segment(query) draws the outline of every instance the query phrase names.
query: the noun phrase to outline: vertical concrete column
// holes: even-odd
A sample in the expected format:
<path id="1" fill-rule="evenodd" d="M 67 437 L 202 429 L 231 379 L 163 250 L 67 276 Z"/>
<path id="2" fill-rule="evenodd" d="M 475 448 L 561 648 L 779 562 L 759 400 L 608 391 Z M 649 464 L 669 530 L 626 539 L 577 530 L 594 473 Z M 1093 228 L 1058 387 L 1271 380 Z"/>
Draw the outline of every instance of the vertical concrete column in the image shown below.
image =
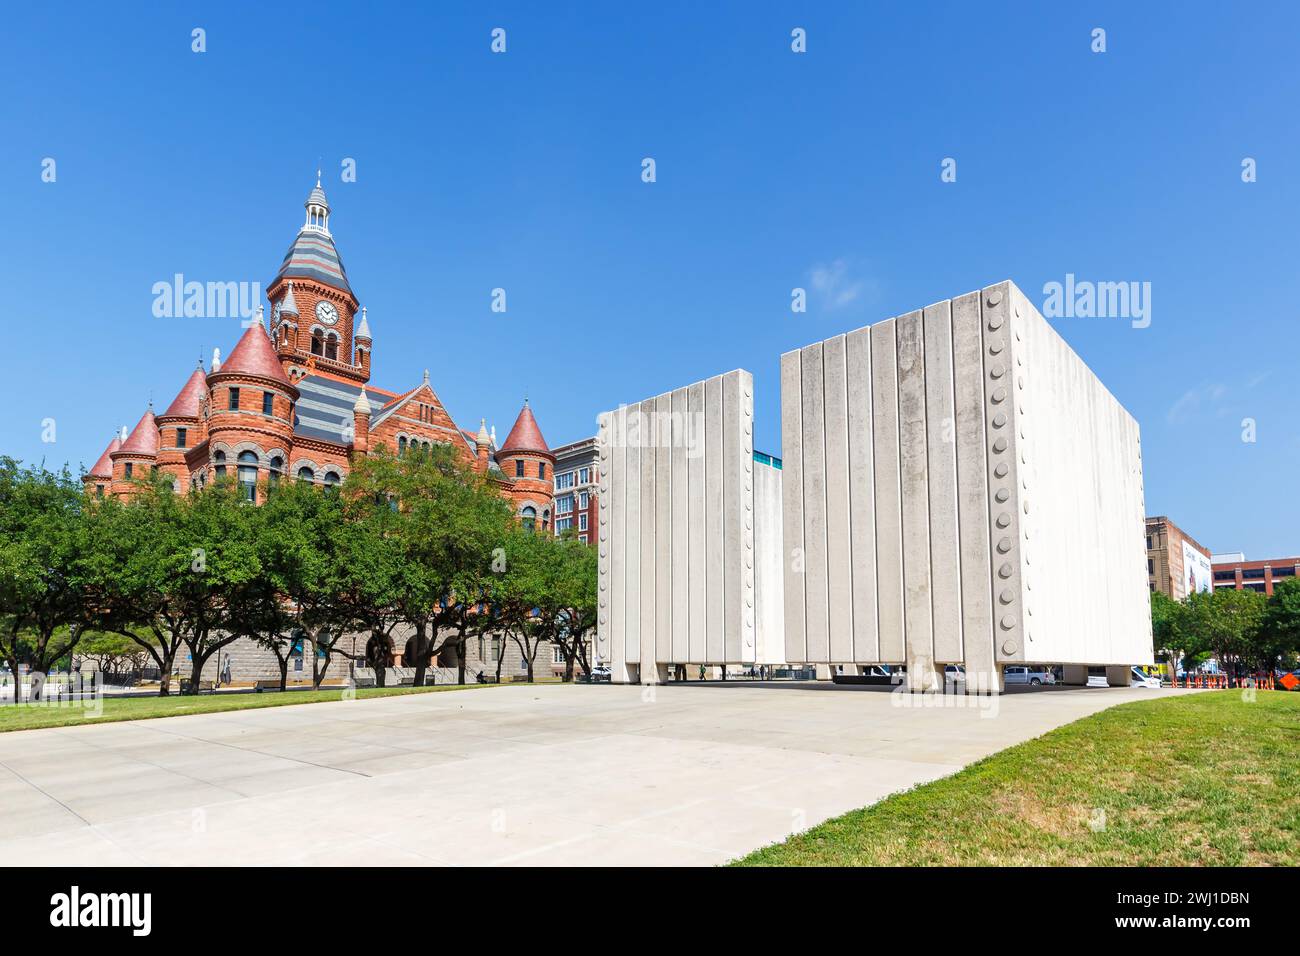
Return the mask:
<path id="1" fill-rule="evenodd" d="M 610 618 L 614 587 L 613 562 L 609 538 L 611 524 L 613 520 L 611 478 L 613 463 L 613 438 L 615 413 L 607 412 L 599 415 L 597 440 L 599 473 L 597 491 L 599 498 L 597 631 L 594 651 L 595 663 L 604 663 L 613 669 L 612 636 L 615 630 Z M 621 611 L 621 600 L 617 605 Z"/>
<path id="2" fill-rule="evenodd" d="M 1081 664 L 1065 664 L 1063 667 L 1063 678 L 1062 683 L 1067 685 L 1080 686 L 1086 685 L 1088 674 L 1088 666 Z"/>
<path id="3" fill-rule="evenodd" d="M 690 566 L 690 540 L 687 521 L 690 503 L 694 495 L 689 483 L 688 392 L 684 387 L 671 393 L 671 423 L 672 437 L 671 460 L 671 571 L 672 611 L 670 653 L 667 659 L 681 664 L 691 659 L 689 644 L 690 612 L 689 578 Z"/>
<path id="4" fill-rule="evenodd" d="M 672 508 L 674 494 L 672 468 L 673 443 L 671 394 L 665 393 L 656 399 L 655 448 L 655 546 L 654 550 L 656 623 L 653 656 L 642 661 L 643 673 L 653 662 L 667 662 L 672 660 L 672 639 L 674 607 L 673 577 Z"/>
<path id="5" fill-rule="evenodd" d="M 658 602 L 657 559 L 657 443 L 658 399 L 648 399 L 641 403 L 642 442 L 640 468 L 640 621 L 637 659 L 642 683 L 653 682 L 655 675 L 656 632 L 659 606 Z"/>
<path id="6" fill-rule="evenodd" d="M 931 573 L 925 367 L 922 313 L 914 312 L 897 319 L 898 402 L 903 563 L 905 648 L 909 689 L 914 691 L 934 690 L 934 659 Z"/>
<path id="7" fill-rule="evenodd" d="M 726 661 L 724 598 L 726 587 L 724 571 L 726 563 L 724 536 L 722 379 L 714 376 L 704 382 L 705 442 L 705 544 L 708 591 L 706 597 L 706 662 L 718 663 Z"/>
<path id="8" fill-rule="evenodd" d="M 847 396 L 848 380 L 846 337 L 842 335 L 825 340 L 823 351 L 823 376 L 826 480 L 825 485 L 827 548 L 826 567 L 827 577 L 829 648 L 827 659 L 832 662 L 851 662 L 854 652 L 852 523 L 854 518 L 850 505 L 850 473 Z"/>
<path id="9" fill-rule="evenodd" d="M 952 305 L 952 325 L 956 430 L 957 518 L 960 555 L 963 660 L 967 671 L 992 675 L 996 672 L 995 663 L 990 570 L 992 550 L 988 498 L 982 317 L 979 292 L 974 292 L 954 299 Z"/>
<path id="10" fill-rule="evenodd" d="M 689 591 L 689 655 L 684 659 L 696 663 L 708 661 L 706 647 L 706 608 L 710 584 L 706 556 L 706 532 L 705 513 L 707 505 L 707 490 L 705 478 L 705 445 L 704 382 L 690 385 L 687 390 L 687 471 L 690 490 L 688 507 Z"/>
<path id="11" fill-rule="evenodd" d="M 951 302 L 946 300 L 926 308 L 923 314 L 928 470 L 930 549 L 934 655 L 936 662 L 954 663 L 963 662 L 961 593 L 962 585 L 957 507 L 956 433 Z"/>
<path id="12" fill-rule="evenodd" d="M 1119 665 L 1107 665 L 1106 670 L 1107 684 L 1112 687 L 1129 687 L 1131 684 L 1131 665 L 1123 664 Z"/>
<path id="13" fill-rule="evenodd" d="M 852 644 L 854 661 L 880 661 L 877 622 L 876 526 L 875 521 L 871 346 L 870 330 L 865 328 L 848 333 L 845 338 L 849 492 L 852 605 Z"/>
<path id="14" fill-rule="evenodd" d="M 871 354 L 873 449 L 875 505 L 876 556 L 879 662 L 897 664 L 905 661 L 904 630 L 902 527 L 895 322 L 891 320 L 871 327 Z"/>
<path id="15" fill-rule="evenodd" d="M 801 351 L 795 350 L 780 356 L 783 461 L 782 488 L 782 548 L 783 610 L 786 660 L 793 664 L 808 661 L 805 622 L 805 601 L 806 577 L 803 556 L 803 467 Z"/>
<path id="16" fill-rule="evenodd" d="M 623 679 L 630 683 L 639 680 L 641 612 L 641 461 L 643 437 L 641 404 L 637 403 L 622 411 L 625 421 L 625 441 L 626 457 L 620 473 L 625 486 L 623 516 L 615 521 L 615 533 L 618 537 L 617 551 L 622 557 L 625 596 L 622 665 L 622 674 L 618 667 L 614 668 L 613 679 Z"/>
<path id="17" fill-rule="evenodd" d="M 805 595 L 805 628 L 807 661 L 814 662 L 829 662 L 829 622 L 827 568 L 827 530 L 824 375 L 822 342 L 803 348 L 801 358 L 803 448 L 803 548 Z"/>
<path id="18" fill-rule="evenodd" d="M 994 620 L 994 653 L 999 664 L 1024 660 L 1024 644 L 1020 576 L 1023 551 L 1017 514 L 1020 455 L 1017 442 L 1015 413 L 1018 387 L 1023 388 L 1023 376 L 1017 375 L 1010 343 L 1008 284 L 1002 283 L 983 290 L 982 300 L 985 372 L 985 409 L 991 533 L 994 541 L 992 569 Z M 967 683 L 971 684 L 972 666 L 967 663 Z"/>

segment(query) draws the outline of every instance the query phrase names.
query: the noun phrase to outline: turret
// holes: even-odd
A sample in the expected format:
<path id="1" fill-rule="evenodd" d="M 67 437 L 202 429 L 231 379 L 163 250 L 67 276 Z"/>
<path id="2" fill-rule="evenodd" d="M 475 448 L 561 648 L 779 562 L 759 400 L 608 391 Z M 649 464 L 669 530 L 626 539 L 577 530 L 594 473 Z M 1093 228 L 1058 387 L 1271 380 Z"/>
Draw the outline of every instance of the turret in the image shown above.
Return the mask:
<path id="1" fill-rule="evenodd" d="M 159 435 L 154 412 L 151 405 L 118 449 L 109 454 L 112 466 L 111 494 L 126 497 L 134 492 L 136 479 L 148 477 L 156 468 L 159 448 Z"/>
<path id="2" fill-rule="evenodd" d="M 369 431 L 370 417 L 372 409 L 363 386 L 353 407 L 353 451 L 364 456 L 369 450 Z"/>
<path id="3" fill-rule="evenodd" d="M 212 478 L 236 477 L 251 501 L 261 500 L 256 486 L 284 475 L 288 462 L 288 450 L 292 445 L 294 408 L 300 394 L 284 373 L 262 321 L 263 310 L 259 308 L 258 322 L 248 328 L 221 367 L 207 376 L 207 386 L 210 399 L 207 427 Z"/>
<path id="4" fill-rule="evenodd" d="M 553 470 L 555 459 L 542 435 L 526 398 L 513 427 L 497 453 L 497 458 L 506 480 L 512 483 L 510 494 L 520 519 L 526 526 L 539 528 L 544 532 L 550 532 L 553 506 Z"/>
<path id="5" fill-rule="evenodd" d="M 207 377 L 200 362 L 166 411 L 157 418 L 159 436 L 158 469 L 173 476 L 173 487 L 178 491 L 183 490 L 190 476 L 187 458 L 190 450 L 203 443 L 201 411 L 207 396 Z"/>
<path id="6" fill-rule="evenodd" d="M 108 493 L 111 486 L 113 475 L 113 463 L 110 455 L 121 447 L 122 437 L 116 433 L 105 450 L 93 466 L 82 478 L 84 488 L 87 494 L 92 494 L 96 497 L 103 497 Z"/>
<path id="7" fill-rule="evenodd" d="M 486 473 L 488 469 L 491 444 L 491 440 L 486 425 L 486 420 L 481 418 L 481 426 L 476 438 L 476 470 L 481 473 Z"/>

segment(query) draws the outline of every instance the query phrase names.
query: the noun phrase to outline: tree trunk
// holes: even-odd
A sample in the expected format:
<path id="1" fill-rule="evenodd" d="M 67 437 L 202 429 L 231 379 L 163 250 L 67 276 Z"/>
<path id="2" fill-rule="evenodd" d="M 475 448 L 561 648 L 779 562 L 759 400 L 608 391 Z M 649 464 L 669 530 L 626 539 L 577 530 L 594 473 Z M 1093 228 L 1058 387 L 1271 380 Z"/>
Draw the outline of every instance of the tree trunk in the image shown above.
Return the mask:
<path id="1" fill-rule="evenodd" d="M 425 626 L 422 622 L 417 629 L 414 644 L 416 655 L 415 673 L 412 686 L 423 687 L 429 658 L 430 644 L 425 636 Z"/>
<path id="2" fill-rule="evenodd" d="M 574 654 L 566 653 L 565 658 L 565 670 L 563 680 L 566 683 L 570 683 L 573 681 L 574 661 Z"/>
<path id="3" fill-rule="evenodd" d="M 16 657 L 6 657 L 14 685 L 14 701 L 15 705 L 21 704 L 21 680 L 19 670 L 19 665 Z"/>
<path id="4" fill-rule="evenodd" d="M 280 674 L 279 689 L 282 693 L 287 690 L 288 659 L 289 660 L 288 652 L 282 657 L 277 654 L 277 663 Z"/>
<path id="5" fill-rule="evenodd" d="M 192 671 L 191 673 L 189 695 L 198 695 L 202 670 L 206 662 L 207 657 L 194 656 L 192 662 Z"/>
<path id="6" fill-rule="evenodd" d="M 499 646 L 499 651 L 496 662 L 496 682 L 499 686 L 501 682 L 502 667 L 504 659 L 505 651 L 504 636 L 501 636 Z"/>
<path id="7" fill-rule="evenodd" d="M 458 666 L 458 684 L 465 685 L 467 636 L 462 628 L 457 645 Z"/>

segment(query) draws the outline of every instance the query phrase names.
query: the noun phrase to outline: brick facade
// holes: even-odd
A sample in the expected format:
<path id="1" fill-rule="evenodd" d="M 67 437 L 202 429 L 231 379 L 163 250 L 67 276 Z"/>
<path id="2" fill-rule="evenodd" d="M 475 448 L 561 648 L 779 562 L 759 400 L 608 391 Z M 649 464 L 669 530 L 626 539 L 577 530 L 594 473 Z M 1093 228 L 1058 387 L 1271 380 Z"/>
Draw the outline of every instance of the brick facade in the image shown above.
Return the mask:
<path id="1" fill-rule="evenodd" d="M 170 476 L 178 492 L 224 476 L 235 477 L 254 501 L 263 500 L 268 482 L 294 479 L 329 485 L 344 481 L 354 461 L 382 449 L 401 455 L 414 446 L 450 445 L 465 464 L 487 474 L 521 519 L 549 532 L 554 518 L 554 458 L 545 442 L 527 400 L 503 446 L 497 448 L 483 420 L 477 433 L 461 429 L 432 389 L 427 370 L 421 383 L 400 393 L 371 385 L 372 338 L 368 316 L 353 291 L 329 230 L 330 208 L 318 181 L 306 202 L 307 218 L 267 291 L 271 317 L 259 305 L 257 322 L 246 330 L 224 363 L 215 355 L 211 367 L 194 369 L 170 406 L 158 417 L 150 407 L 128 435 L 117 436 L 82 479 L 88 494 L 130 496 L 134 480 L 154 471 Z M 273 654 L 242 641 L 231 653 L 233 671 L 246 678 L 279 676 Z M 217 675 L 215 656 L 207 666 Z"/>

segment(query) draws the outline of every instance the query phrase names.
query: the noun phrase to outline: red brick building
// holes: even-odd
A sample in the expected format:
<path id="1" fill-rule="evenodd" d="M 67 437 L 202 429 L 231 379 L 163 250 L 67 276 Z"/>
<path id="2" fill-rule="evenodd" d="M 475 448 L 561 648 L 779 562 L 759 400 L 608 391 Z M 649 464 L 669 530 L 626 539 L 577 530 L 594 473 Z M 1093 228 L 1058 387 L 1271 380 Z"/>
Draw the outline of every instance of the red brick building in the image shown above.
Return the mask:
<path id="1" fill-rule="evenodd" d="M 1252 590 L 1269 595 L 1273 595 L 1275 586 L 1280 582 L 1300 575 L 1300 557 L 1293 557 L 1259 560 L 1246 560 L 1244 554 L 1239 552 L 1228 554 L 1217 554 L 1213 556 L 1214 588 L 1234 588 L 1238 590 Z"/>
<path id="2" fill-rule="evenodd" d="M 210 368 L 196 367 L 161 416 L 150 407 L 127 436 L 115 438 L 82 480 L 90 493 L 129 496 L 133 479 L 152 471 L 172 476 L 177 491 L 228 476 L 238 480 L 251 501 L 261 501 L 269 484 L 290 479 L 334 486 L 346 478 L 353 461 L 382 447 L 398 454 L 437 443 L 452 446 L 465 463 L 491 478 L 524 522 L 549 531 L 554 520 L 553 475 L 555 460 L 526 401 L 504 443 L 496 448 L 483 420 L 475 433 L 458 427 L 431 387 L 427 370 L 421 382 L 400 392 L 371 385 L 373 338 L 367 314 L 352 288 L 330 231 L 330 207 L 319 181 L 306 200 L 306 218 L 266 293 L 272 309 L 269 324 L 260 305 L 257 322 L 247 329 L 223 363 L 216 355 Z"/>

